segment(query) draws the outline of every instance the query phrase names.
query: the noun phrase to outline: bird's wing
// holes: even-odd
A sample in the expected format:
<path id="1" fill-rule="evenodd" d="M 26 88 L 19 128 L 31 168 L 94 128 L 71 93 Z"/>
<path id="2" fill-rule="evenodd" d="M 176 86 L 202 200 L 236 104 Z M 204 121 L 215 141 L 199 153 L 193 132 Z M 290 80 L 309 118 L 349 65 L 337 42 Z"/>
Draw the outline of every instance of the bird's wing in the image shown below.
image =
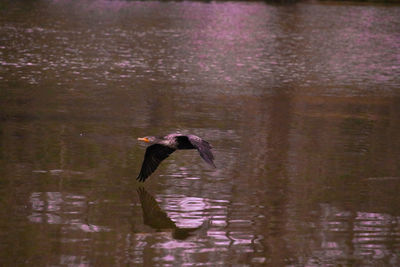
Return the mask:
<path id="1" fill-rule="evenodd" d="M 162 145 L 158 144 L 154 144 L 148 147 L 147 147 L 142 165 L 141 170 L 137 178 L 138 181 L 144 182 L 146 179 L 148 177 L 154 172 L 161 162 L 163 160 L 169 156 L 169 155 L 175 151 L 175 149 Z"/>
<path id="2" fill-rule="evenodd" d="M 212 147 L 208 142 L 204 140 L 197 136 L 193 135 L 188 135 L 188 138 L 191 144 L 199 151 L 200 155 L 204 160 L 206 162 L 211 165 L 211 166 L 216 167 L 213 161 L 214 159 L 214 157 L 211 151 Z"/>

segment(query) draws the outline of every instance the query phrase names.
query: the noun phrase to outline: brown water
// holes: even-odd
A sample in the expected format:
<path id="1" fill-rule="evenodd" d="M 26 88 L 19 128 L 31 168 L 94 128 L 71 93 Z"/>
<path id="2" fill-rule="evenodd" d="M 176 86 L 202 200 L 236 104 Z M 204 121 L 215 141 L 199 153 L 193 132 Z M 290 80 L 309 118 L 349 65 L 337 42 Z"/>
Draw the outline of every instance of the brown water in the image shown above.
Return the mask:
<path id="1" fill-rule="evenodd" d="M 272 6 L 261 3 L 229 3 L 90 1 L 3 1 L 0 6 L 0 266 L 362 266 L 400 266 L 400 8 L 396 6 L 321 5 L 305 4 Z M 195 151 L 177 151 L 163 163 L 144 185 L 135 181 L 146 147 L 136 141 L 136 137 L 153 134 L 166 134 L 175 131 L 195 133 L 214 145 L 217 169 L 213 169 L 204 163 Z"/>

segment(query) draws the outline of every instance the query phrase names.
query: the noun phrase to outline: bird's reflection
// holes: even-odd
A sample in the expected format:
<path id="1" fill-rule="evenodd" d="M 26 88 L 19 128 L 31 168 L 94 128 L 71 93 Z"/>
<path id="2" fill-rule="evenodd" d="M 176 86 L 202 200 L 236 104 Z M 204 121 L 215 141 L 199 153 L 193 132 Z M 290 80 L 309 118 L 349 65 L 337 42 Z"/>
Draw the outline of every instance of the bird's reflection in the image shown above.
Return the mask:
<path id="1" fill-rule="evenodd" d="M 168 217 L 167 213 L 162 210 L 159 206 L 154 197 L 149 193 L 142 187 L 139 187 L 137 190 L 141 204 L 143 212 L 143 218 L 144 224 L 149 226 L 157 231 L 161 231 L 172 230 L 172 237 L 176 239 L 180 239 L 182 240 L 188 238 L 192 232 L 200 228 L 201 227 L 191 228 L 181 228 L 176 225 L 174 221 L 173 221 Z"/>

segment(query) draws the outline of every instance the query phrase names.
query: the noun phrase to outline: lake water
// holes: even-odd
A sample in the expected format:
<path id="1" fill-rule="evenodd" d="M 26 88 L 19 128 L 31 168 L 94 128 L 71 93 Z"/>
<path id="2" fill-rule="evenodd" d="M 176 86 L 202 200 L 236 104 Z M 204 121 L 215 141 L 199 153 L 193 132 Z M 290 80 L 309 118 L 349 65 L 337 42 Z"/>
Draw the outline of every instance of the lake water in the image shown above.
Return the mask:
<path id="1" fill-rule="evenodd" d="M 0 266 L 396 266 L 400 266 L 400 6 L 341 4 L 309 4 L 273 5 L 262 3 L 236 3 L 96 1 L 41 0 L 37 1 L 3 1 L 0 5 Z M 168 134 L 177 131 L 199 135 L 213 145 L 217 168 L 208 167 L 195 151 L 179 151 L 172 154 L 143 185 L 135 180 L 142 162 L 146 146 L 137 142 L 137 137 Z"/>

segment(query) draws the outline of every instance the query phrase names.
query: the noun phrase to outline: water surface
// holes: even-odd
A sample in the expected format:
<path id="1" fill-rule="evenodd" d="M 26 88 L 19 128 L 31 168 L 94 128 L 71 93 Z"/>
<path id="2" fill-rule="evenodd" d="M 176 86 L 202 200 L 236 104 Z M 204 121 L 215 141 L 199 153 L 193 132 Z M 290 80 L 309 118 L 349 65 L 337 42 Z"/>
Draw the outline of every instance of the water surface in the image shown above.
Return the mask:
<path id="1" fill-rule="evenodd" d="M 395 6 L 298 4 L 273 6 L 262 3 L 133 2 L 129 1 L 28 1 L 0 4 L 0 258 L 1 265 L 64 266 L 353 266 L 398 266 L 400 262 L 400 96 L 400 8 Z M 179 151 L 170 156 L 143 185 L 135 181 L 146 147 L 136 141 L 136 137 L 153 134 L 166 134 L 175 131 L 198 134 L 214 146 L 217 169 L 209 168 L 195 151 Z"/>

